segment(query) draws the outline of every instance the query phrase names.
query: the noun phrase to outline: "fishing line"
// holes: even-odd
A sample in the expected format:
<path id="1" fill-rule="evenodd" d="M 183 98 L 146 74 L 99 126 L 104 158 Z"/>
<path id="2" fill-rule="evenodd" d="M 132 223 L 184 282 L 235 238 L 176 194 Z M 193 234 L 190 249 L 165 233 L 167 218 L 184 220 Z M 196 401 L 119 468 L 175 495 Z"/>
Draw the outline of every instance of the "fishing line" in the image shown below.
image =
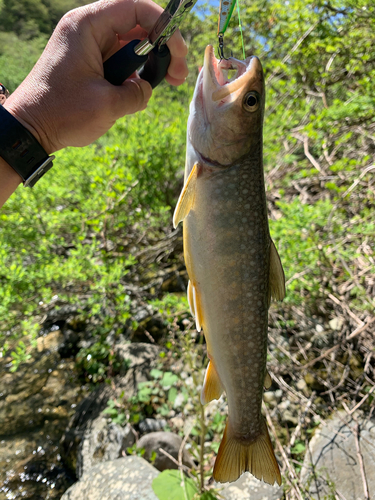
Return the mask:
<path id="1" fill-rule="evenodd" d="M 239 4 L 239 0 L 236 0 L 237 10 L 239 26 L 241 38 L 242 48 L 243 53 L 243 57 L 244 61 L 246 59 L 244 43 L 243 33 L 241 20 L 240 13 Z"/>
<path id="2" fill-rule="evenodd" d="M 220 0 L 219 10 L 218 29 L 217 33 L 219 46 L 219 53 L 220 59 L 226 59 L 224 52 L 224 34 L 229 24 L 235 5 L 237 5 L 238 20 L 240 32 L 242 48 L 243 56 L 244 60 L 246 58 L 245 53 L 242 25 L 241 21 L 239 5 L 239 0 Z"/>

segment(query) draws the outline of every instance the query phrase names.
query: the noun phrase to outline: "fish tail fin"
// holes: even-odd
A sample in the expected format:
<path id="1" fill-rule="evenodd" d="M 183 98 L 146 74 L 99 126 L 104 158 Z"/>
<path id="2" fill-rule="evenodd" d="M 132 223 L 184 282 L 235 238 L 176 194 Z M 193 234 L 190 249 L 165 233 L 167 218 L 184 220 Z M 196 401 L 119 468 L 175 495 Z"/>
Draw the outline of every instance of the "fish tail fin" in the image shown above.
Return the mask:
<path id="1" fill-rule="evenodd" d="M 251 442 L 242 440 L 235 436 L 231 429 L 229 420 L 228 420 L 220 446 L 214 467 L 213 476 L 217 482 L 231 482 L 237 480 L 243 472 L 248 471 L 260 480 L 272 485 L 275 481 L 281 486 L 281 475 L 269 435 L 266 423 L 262 416 L 261 427 L 261 433 L 256 439 Z"/>

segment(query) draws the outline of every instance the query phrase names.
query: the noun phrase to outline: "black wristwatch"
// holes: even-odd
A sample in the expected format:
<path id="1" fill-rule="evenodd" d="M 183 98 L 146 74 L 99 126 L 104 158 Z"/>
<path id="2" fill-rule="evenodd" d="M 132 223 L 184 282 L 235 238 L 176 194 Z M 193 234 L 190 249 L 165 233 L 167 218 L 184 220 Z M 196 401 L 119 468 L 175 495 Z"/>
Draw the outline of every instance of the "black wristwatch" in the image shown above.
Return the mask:
<path id="1" fill-rule="evenodd" d="M 0 155 L 21 177 L 25 187 L 32 187 L 53 165 L 54 156 L 49 156 L 44 149 L 30 132 L 10 113 L 0 104 Z"/>

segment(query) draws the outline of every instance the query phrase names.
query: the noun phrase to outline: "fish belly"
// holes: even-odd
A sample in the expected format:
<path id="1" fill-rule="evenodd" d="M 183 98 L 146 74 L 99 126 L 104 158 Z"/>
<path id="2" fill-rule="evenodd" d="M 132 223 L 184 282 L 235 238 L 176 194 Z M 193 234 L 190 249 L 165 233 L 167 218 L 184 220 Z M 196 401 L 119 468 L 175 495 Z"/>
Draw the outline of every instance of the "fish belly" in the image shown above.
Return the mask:
<path id="1" fill-rule="evenodd" d="M 260 434 L 262 424 L 261 407 L 266 364 L 267 346 L 270 239 L 268 224 L 262 163 L 258 160 L 247 160 L 240 164 L 225 168 L 212 169 L 201 166 L 197 182 L 196 194 L 193 208 L 184 221 L 184 237 L 185 259 L 190 279 L 195 289 L 201 308 L 203 329 L 207 343 L 209 356 L 213 361 L 228 398 L 229 418 L 233 432 L 240 438 L 251 441 Z"/>

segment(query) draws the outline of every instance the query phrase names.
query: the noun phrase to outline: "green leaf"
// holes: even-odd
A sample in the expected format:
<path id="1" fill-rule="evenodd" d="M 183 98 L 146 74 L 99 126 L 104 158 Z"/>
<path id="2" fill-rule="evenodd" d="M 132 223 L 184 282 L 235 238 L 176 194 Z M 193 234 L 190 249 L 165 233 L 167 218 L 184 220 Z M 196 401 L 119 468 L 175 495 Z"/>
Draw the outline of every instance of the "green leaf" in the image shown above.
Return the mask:
<path id="1" fill-rule="evenodd" d="M 152 369 L 150 372 L 151 377 L 155 379 L 160 379 L 163 375 L 163 371 L 162 371 L 158 369 Z"/>
<path id="2" fill-rule="evenodd" d="M 161 381 L 162 382 L 160 382 L 163 388 L 166 389 L 173 386 L 178 380 L 178 376 L 170 372 L 165 372 Z"/>
<path id="3" fill-rule="evenodd" d="M 299 442 L 292 448 L 291 452 L 295 454 L 299 454 L 304 452 L 306 448 L 304 443 Z"/>
<path id="4" fill-rule="evenodd" d="M 192 500 L 194 496 L 198 493 L 198 488 L 192 479 L 184 477 L 183 482 L 181 479 L 181 473 L 177 470 L 165 470 L 158 475 L 152 482 L 152 487 L 159 500 Z M 186 497 L 184 496 L 186 491 Z"/>
<path id="5" fill-rule="evenodd" d="M 204 492 L 200 497 L 199 500 L 218 500 L 218 498 L 215 494 L 210 491 L 206 491 L 208 492 Z"/>

